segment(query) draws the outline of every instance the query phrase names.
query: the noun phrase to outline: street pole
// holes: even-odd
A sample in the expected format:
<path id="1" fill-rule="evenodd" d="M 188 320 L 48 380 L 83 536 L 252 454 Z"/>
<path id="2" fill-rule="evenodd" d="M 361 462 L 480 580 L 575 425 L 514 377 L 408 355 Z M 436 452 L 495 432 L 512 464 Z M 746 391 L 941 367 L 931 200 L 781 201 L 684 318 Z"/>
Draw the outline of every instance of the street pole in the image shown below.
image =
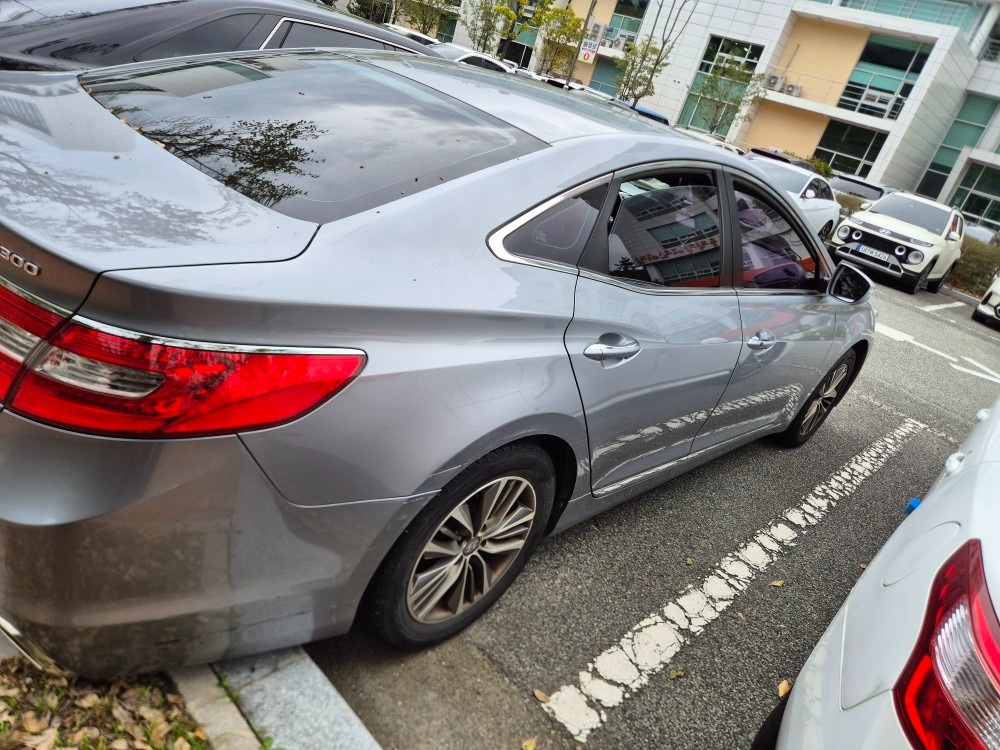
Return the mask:
<path id="1" fill-rule="evenodd" d="M 571 65 L 564 85 L 564 89 L 569 89 L 569 85 L 572 80 L 572 75 L 574 71 L 576 63 L 581 51 L 583 42 L 587 32 L 592 14 L 596 5 L 597 0 L 591 0 L 590 6 L 585 20 L 583 33 L 578 43 L 575 54 L 571 62 Z"/>

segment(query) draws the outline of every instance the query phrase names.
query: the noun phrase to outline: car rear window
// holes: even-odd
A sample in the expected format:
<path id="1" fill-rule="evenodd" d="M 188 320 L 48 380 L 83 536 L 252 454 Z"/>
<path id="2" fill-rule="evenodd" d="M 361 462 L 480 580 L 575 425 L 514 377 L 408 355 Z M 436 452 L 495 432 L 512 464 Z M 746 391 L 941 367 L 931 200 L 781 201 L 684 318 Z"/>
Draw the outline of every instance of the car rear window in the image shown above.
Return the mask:
<path id="1" fill-rule="evenodd" d="M 884 195 L 884 191 L 878 187 L 839 176 L 835 176 L 829 181 L 834 190 L 869 200 L 876 200 L 880 198 Z"/>
<path id="2" fill-rule="evenodd" d="M 104 107 L 190 165 L 260 203 L 292 217 L 323 223 L 351 215 L 546 147 L 545 143 L 487 114 L 391 72 L 334 51 L 237 54 L 122 73 L 95 72 L 81 76 L 81 82 Z M 371 53 L 372 58 L 388 57 L 391 53 Z"/>

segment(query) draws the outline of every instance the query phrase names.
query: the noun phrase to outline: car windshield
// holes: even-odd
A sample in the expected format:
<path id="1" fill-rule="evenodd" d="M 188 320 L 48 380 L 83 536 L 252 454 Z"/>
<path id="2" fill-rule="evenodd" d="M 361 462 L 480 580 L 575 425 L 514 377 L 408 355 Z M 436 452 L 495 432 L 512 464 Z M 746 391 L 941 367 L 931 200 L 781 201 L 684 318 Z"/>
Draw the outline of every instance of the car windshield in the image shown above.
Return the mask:
<path id="1" fill-rule="evenodd" d="M 882 199 L 870 209 L 871 213 L 885 215 L 920 227 L 936 235 L 942 235 L 951 216 L 951 210 L 909 197 L 897 194 L 892 194 Z"/>
<path id="2" fill-rule="evenodd" d="M 830 181 L 831 187 L 838 192 L 844 193 L 872 201 L 880 199 L 885 193 L 882 189 L 876 186 L 840 176 L 835 176 Z"/>
<path id="3" fill-rule="evenodd" d="M 754 164 L 766 173 L 771 180 L 781 189 L 798 195 L 811 177 L 788 167 L 779 162 L 765 158 L 753 159 Z"/>

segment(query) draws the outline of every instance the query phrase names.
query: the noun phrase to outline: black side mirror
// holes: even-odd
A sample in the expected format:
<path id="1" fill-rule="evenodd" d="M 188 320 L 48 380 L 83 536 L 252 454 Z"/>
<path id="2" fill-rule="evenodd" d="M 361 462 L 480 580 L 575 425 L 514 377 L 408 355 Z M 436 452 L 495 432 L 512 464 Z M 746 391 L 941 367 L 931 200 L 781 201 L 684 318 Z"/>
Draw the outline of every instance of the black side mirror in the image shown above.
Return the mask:
<path id="1" fill-rule="evenodd" d="M 874 282 L 856 266 L 842 262 L 838 266 L 831 279 L 827 288 L 827 293 L 837 299 L 852 304 L 859 303 L 867 299 L 875 288 Z"/>

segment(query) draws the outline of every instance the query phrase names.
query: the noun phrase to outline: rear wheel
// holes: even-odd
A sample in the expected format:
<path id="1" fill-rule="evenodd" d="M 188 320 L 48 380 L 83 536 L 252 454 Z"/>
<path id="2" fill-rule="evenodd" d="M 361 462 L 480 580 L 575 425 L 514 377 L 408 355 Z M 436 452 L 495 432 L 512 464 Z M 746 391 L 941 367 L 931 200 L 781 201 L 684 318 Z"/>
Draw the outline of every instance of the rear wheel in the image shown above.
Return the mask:
<path id="1" fill-rule="evenodd" d="M 449 483 L 407 528 L 376 573 L 364 604 L 371 629 L 390 645 L 406 650 L 432 645 L 459 632 L 489 608 L 514 581 L 543 534 L 553 503 L 555 492 L 555 473 L 551 460 L 541 448 L 531 444 L 514 444 L 489 453 Z"/>
<path id="2" fill-rule="evenodd" d="M 851 349 L 834 365 L 807 400 L 796 417 L 786 430 L 777 436 L 780 443 L 790 447 L 800 446 L 809 440 L 841 399 L 849 386 L 856 364 L 856 353 Z"/>
<path id="3" fill-rule="evenodd" d="M 948 268 L 940 279 L 932 281 L 928 281 L 927 286 L 927 291 L 931 293 L 937 294 L 943 285 L 951 275 L 956 265 L 954 264 Z"/>

